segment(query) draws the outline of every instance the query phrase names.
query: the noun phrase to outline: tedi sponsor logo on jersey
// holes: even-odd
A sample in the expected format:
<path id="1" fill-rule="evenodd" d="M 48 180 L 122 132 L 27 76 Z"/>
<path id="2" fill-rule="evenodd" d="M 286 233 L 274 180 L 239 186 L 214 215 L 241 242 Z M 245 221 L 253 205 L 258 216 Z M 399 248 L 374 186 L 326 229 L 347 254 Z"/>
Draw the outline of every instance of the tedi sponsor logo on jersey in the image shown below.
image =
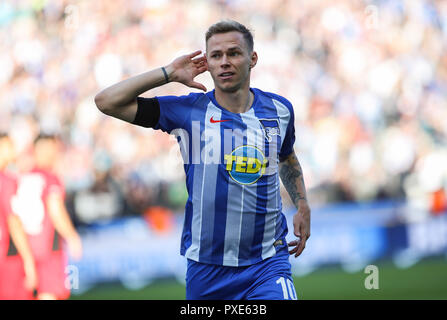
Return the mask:
<path id="1" fill-rule="evenodd" d="M 225 154 L 224 157 L 226 168 L 231 178 L 239 184 L 248 185 L 255 183 L 264 173 L 268 164 L 268 160 L 260 149 L 249 145 L 244 145 L 238 147 L 231 152 L 231 154 Z"/>

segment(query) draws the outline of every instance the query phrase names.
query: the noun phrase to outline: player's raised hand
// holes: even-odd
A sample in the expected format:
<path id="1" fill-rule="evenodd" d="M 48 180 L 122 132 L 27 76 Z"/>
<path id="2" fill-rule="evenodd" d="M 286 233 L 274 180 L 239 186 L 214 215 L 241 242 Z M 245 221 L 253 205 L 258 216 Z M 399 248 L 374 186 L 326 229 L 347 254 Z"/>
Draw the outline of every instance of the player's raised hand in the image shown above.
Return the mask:
<path id="1" fill-rule="evenodd" d="M 169 80 L 179 82 L 184 84 L 189 87 L 196 88 L 205 91 L 208 89 L 202 84 L 194 81 L 194 78 L 198 75 L 208 70 L 207 60 L 205 55 L 199 56 L 201 53 L 201 49 L 190 54 L 184 55 L 175 59 L 171 64 L 166 67 L 166 69 L 169 75 Z"/>
<path id="2" fill-rule="evenodd" d="M 289 255 L 295 254 L 295 258 L 301 254 L 305 247 L 307 239 L 310 237 L 310 209 L 306 202 L 305 204 L 300 205 L 297 213 L 293 217 L 294 235 L 299 239 L 289 242 L 288 245 L 290 247 L 295 247 L 289 251 Z"/>

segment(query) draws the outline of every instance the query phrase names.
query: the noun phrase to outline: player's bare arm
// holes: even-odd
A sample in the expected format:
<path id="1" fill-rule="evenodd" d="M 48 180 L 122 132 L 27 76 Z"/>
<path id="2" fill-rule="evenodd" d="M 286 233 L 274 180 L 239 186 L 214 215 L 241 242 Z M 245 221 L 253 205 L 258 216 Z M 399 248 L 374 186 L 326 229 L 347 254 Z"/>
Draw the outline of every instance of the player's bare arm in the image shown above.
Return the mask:
<path id="1" fill-rule="evenodd" d="M 37 282 L 38 282 L 34 259 L 31 250 L 27 237 L 20 219 L 17 215 L 13 214 L 8 216 L 8 228 L 13 242 L 17 250 L 23 261 L 24 268 L 25 274 L 25 285 L 27 289 L 31 290 L 37 288 Z"/>
<path id="2" fill-rule="evenodd" d="M 82 253 L 82 243 L 79 235 L 76 231 L 71 221 L 65 206 L 63 198 L 57 193 L 53 193 L 48 196 L 47 203 L 50 218 L 56 230 L 67 242 L 68 248 L 73 258 L 77 260 L 81 259 Z"/>
<path id="3" fill-rule="evenodd" d="M 293 152 L 284 159 L 281 159 L 279 167 L 279 173 L 282 181 L 292 201 L 298 210 L 296 214 L 293 217 L 294 232 L 295 236 L 299 237 L 300 241 L 296 240 L 289 243 L 289 247 L 295 247 L 288 253 L 293 254 L 297 257 L 301 254 L 305 247 L 306 242 L 310 235 L 310 213 L 311 211 L 307 199 L 302 169 L 295 152 Z"/>
<path id="4" fill-rule="evenodd" d="M 175 59 L 172 63 L 163 68 L 158 68 L 130 78 L 117 83 L 99 92 L 95 97 L 95 103 L 99 110 L 106 114 L 131 123 L 134 121 L 137 111 L 137 97 L 148 90 L 155 88 L 170 82 L 178 82 L 192 88 L 196 88 L 205 91 L 207 90 L 204 85 L 193 80 L 196 76 L 208 70 L 207 62 L 205 54 L 197 58 L 202 52 L 199 50 L 190 54 L 184 55 Z"/>

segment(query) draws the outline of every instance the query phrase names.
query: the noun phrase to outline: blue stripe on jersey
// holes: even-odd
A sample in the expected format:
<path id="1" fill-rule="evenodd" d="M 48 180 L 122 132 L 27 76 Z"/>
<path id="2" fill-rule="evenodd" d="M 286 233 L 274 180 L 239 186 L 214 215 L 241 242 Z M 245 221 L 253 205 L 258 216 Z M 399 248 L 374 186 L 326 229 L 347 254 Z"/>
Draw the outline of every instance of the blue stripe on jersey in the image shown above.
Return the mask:
<path id="1" fill-rule="evenodd" d="M 192 207 L 193 205 L 191 197 L 189 197 L 185 206 L 185 212 L 183 228 L 180 251 L 181 255 L 186 255 L 186 249 L 190 247 L 192 240 L 191 232 L 192 220 Z M 192 181 L 194 174 L 194 166 L 188 166 L 191 168 L 187 169 L 191 172 L 186 176 L 186 182 L 189 187 L 193 185 Z M 193 193 L 191 189 L 187 187 L 189 196 Z"/>
<path id="2" fill-rule="evenodd" d="M 221 240 L 225 237 L 226 222 L 227 216 L 227 201 L 215 201 L 215 212 L 218 213 L 215 217 L 213 233 L 213 238 L 211 259 L 212 263 L 221 265 L 223 263 L 224 245 L 224 241 Z M 216 188 L 222 198 L 227 199 L 228 195 L 228 183 L 225 177 L 227 173 L 224 166 L 219 166 L 219 179 L 217 179 Z M 224 130 L 226 126 L 227 121 L 220 126 L 221 135 L 224 136 Z M 225 145 L 221 144 L 221 155 L 225 154 L 224 146 Z"/>
<path id="3" fill-rule="evenodd" d="M 188 201 L 191 205 L 185 208 L 185 225 L 187 219 L 188 221 L 189 230 L 183 230 L 183 237 L 187 239 L 182 244 L 182 248 L 181 253 L 190 258 L 196 260 L 199 258 L 201 221 L 201 202 L 203 174 L 203 164 L 202 166 L 195 164 L 200 162 L 200 150 L 202 150 L 204 143 L 196 135 L 202 133 L 204 127 L 203 116 L 202 117 L 203 111 L 201 108 L 192 108 L 190 118 L 191 132 L 191 153 L 190 157 L 191 161 L 188 166 L 193 169 L 188 169 L 188 177 L 192 177 L 192 182 L 187 179 L 189 196 Z"/>
<path id="4" fill-rule="evenodd" d="M 184 161 L 187 159 L 187 164 L 185 161 L 184 168 L 186 176 L 186 185 L 189 197 L 188 198 L 185 207 L 185 212 L 183 228 L 180 251 L 181 255 L 185 255 L 187 249 L 191 246 L 192 240 L 191 229 L 192 231 L 192 222 L 193 202 L 192 200 L 195 171 L 195 166 L 191 165 L 192 161 L 193 140 L 189 134 L 188 137 L 188 141 L 183 140 L 183 144 L 188 146 L 188 149 L 182 154 Z M 197 120 L 195 116 L 194 116 L 196 112 L 191 112 L 189 121 L 185 121 L 185 128 L 182 128 L 188 133 L 195 132 L 192 130 L 193 124 L 192 120 Z M 193 123 L 200 126 L 200 120 Z"/>
<path id="5" fill-rule="evenodd" d="M 205 125 L 204 138 L 205 142 L 209 147 L 211 140 L 214 147 L 213 152 L 218 152 L 219 155 L 213 154 L 206 148 L 202 149 L 203 165 L 202 164 L 204 173 L 202 183 L 202 201 L 201 206 L 202 222 L 200 240 L 200 250 L 199 259 L 202 260 L 212 257 L 213 237 L 215 222 L 215 217 L 216 213 L 215 208 L 216 191 L 216 186 L 218 179 L 218 173 L 219 163 L 221 160 L 220 152 L 221 148 L 220 127 L 221 123 L 216 124 L 212 124 L 206 120 L 212 117 L 216 120 L 220 120 L 222 112 L 210 102 L 205 114 Z M 217 163 L 213 163 L 213 157 L 217 157 Z"/>

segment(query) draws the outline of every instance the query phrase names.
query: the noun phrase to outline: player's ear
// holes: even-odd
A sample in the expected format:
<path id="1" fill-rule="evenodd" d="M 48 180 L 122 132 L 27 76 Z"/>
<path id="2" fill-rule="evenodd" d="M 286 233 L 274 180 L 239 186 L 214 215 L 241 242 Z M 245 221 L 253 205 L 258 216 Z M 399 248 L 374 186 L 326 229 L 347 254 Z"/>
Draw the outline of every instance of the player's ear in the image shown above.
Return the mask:
<path id="1" fill-rule="evenodd" d="M 254 50 L 251 54 L 251 56 L 250 67 L 248 68 L 252 69 L 257 63 L 258 57 L 256 52 Z"/>

